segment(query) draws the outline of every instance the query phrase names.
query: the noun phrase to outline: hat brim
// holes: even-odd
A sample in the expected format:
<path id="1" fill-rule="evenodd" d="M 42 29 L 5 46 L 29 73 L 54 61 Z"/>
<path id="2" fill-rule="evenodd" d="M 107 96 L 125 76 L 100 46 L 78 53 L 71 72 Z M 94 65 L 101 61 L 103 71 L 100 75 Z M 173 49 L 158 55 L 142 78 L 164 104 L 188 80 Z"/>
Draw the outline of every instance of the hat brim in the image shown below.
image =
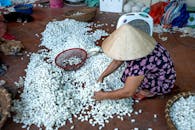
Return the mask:
<path id="1" fill-rule="evenodd" d="M 155 39 L 146 33 L 127 24 L 123 25 L 112 33 L 111 35 L 104 40 L 102 44 L 102 48 L 105 54 L 109 57 L 116 60 L 126 61 L 127 60 L 132 60 L 144 57 L 153 51 L 157 42 L 156 41 Z"/>

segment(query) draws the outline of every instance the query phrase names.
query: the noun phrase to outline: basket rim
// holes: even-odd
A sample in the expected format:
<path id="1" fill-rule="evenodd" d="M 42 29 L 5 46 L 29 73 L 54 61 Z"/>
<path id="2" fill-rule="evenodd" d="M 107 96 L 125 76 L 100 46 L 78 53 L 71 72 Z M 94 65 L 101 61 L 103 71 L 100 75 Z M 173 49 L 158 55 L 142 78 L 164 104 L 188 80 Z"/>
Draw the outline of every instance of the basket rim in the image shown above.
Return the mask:
<path id="1" fill-rule="evenodd" d="M 77 10 L 73 9 L 72 9 L 66 12 L 65 15 L 71 13 L 78 12 L 82 12 L 86 14 L 86 13 L 90 13 L 98 11 L 97 10 L 97 8 L 83 8 L 79 9 L 75 9 Z"/>
<path id="2" fill-rule="evenodd" d="M 85 62 L 87 58 L 87 53 L 84 49 L 80 48 L 71 48 L 66 50 L 65 50 L 59 53 L 55 58 L 55 64 L 59 67 L 65 70 L 70 70 L 66 68 L 68 67 L 66 67 L 62 66 L 57 63 L 57 59 L 58 59 L 60 55 L 68 51 L 73 50 L 81 50 L 85 55 L 83 60 L 81 60 L 83 61 L 73 66 L 77 67 L 82 64 L 85 63 Z M 73 70 L 74 70 L 74 69 L 73 68 Z"/>
<path id="3" fill-rule="evenodd" d="M 97 10 L 97 8 L 93 7 L 89 8 L 88 6 L 87 8 L 83 8 L 74 10 L 73 9 L 66 12 L 64 15 L 66 18 L 74 19 L 78 19 L 78 20 L 83 18 L 86 17 L 90 17 L 88 19 L 92 19 L 93 16 L 94 18 Z M 77 12 L 80 12 L 84 14 L 76 15 L 72 15 Z M 89 20 L 85 20 L 87 21 Z"/>
<path id="4" fill-rule="evenodd" d="M 177 94 L 172 97 L 166 102 L 165 113 L 165 118 L 168 125 L 171 130 L 177 130 L 177 129 L 174 124 L 171 118 L 169 113 L 170 111 L 169 110 L 174 103 L 182 97 L 186 98 L 190 96 L 195 96 L 195 92 L 191 92 L 189 91 L 187 92 L 181 92 Z"/>
<path id="5" fill-rule="evenodd" d="M 0 92 L 3 93 L 4 93 L 4 97 L 5 97 L 8 103 L 8 106 L 6 106 L 6 113 L 2 113 L 4 114 L 0 113 L 3 114 L 0 116 L 2 116 L 0 120 L 0 130 L 2 128 L 4 124 L 8 117 L 9 116 L 10 116 L 11 102 L 11 95 L 10 94 L 5 88 L 1 87 L 0 88 Z"/>

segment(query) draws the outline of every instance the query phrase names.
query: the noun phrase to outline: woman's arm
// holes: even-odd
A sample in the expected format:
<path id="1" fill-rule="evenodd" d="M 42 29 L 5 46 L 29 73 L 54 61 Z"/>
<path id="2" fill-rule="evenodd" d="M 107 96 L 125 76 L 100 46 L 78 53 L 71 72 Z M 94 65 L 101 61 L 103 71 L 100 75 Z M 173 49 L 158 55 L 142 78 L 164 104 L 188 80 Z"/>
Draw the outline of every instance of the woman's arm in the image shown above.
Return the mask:
<path id="1" fill-rule="evenodd" d="M 95 96 L 91 97 L 97 100 L 112 99 L 117 99 L 128 98 L 132 96 L 133 96 L 133 95 L 138 87 L 139 87 L 141 83 L 144 78 L 144 76 L 133 76 L 131 77 L 127 77 L 127 79 L 126 79 L 124 87 L 117 90 L 112 91 L 108 92 L 99 91 L 94 93 L 94 95 Z"/>
<path id="2" fill-rule="evenodd" d="M 109 65 L 100 76 L 98 80 L 98 82 L 103 82 L 103 79 L 107 76 L 113 72 L 119 67 L 121 66 L 121 64 L 125 61 L 121 61 L 113 60 Z"/>

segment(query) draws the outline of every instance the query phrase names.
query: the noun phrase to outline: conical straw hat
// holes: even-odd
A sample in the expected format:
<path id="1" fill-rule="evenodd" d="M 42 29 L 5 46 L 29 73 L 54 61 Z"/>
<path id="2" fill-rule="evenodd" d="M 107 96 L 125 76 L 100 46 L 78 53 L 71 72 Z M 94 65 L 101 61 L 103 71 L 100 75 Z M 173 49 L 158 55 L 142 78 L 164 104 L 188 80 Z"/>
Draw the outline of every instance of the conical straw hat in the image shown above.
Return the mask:
<path id="1" fill-rule="evenodd" d="M 155 39 L 146 33 L 140 30 L 135 28 L 128 24 L 125 24 L 113 32 L 110 36 L 105 39 L 102 44 L 102 48 L 104 52 L 107 56 L 112 58 L 112 59 L 125 61 L 128 60 L 132 60 L 144 57 L 145 56 L 152 52 L 155 47 L 156 43 Z"/>

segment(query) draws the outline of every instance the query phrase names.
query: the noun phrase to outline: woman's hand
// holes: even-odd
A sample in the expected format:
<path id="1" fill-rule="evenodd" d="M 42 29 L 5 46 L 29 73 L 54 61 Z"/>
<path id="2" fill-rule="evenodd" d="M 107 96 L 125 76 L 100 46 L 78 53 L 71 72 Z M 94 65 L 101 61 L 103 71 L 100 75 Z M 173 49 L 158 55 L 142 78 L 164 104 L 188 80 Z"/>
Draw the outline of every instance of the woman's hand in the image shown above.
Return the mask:
<path id="1" fill-rule="evenodd" d="M 94 92 L 94 96 L 92 98 L 98 101 L 100 101 L 104 99 L 105 97 L 105 92 L 104 92 L 101 90 L 97 92 Z"/>
<path id="2" fill-rule="evenodd" d="M 98 82 L 102 83 L 104 79 L 104 77 L 100 76 L 97 81 Z"/>
<path id="3" fill-rule="evenodd" d="M 128 98 L 134 95 L 134 94 L 136 90 L 140 85 L 144 78 L 144 75 L 139 75 L 141 76 L 135 76 L 127 77 L 127 79 L 126 79 L 124 87 L 120 88 L 116 90 L 110 91 L 105 92 L 103 91 L 94 92 L 94 96 L 92 98 L 98 101 L 108 99 L 116 99 L 116 100 L 124 98 Z"/>

